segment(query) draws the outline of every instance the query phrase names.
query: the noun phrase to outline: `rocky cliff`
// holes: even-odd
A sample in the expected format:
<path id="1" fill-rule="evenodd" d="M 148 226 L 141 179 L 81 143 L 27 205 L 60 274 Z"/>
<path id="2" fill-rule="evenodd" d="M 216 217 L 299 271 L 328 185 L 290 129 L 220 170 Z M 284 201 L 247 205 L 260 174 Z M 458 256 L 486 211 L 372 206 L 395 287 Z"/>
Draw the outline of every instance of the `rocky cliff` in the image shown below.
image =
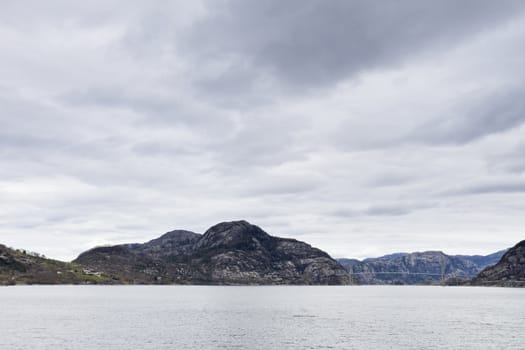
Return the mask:
<path id="1" fill-rule="evenodd" d="M 481 272 L 472 282 L 473 285 L 490 286 L 514 286 L 525 287 L 525 240 L 523 240 L 505 253 L 496 265 L 488 267 Z"/>
<path id="2" fill-rule="evenodd" d="M 445 282 L 449 284 L 455 284 L 462 283 L 477 275 L 487 264 L 494 263 L 504 254 L 505 250 L 486 256 L 451 256 L 438 251 L 433 251 L 409 253 L 396 253 L 377 258 L 371 258 L 361 261 L 353 259 L 339 259 L 340 263 L 349 271 L 354 283 L 361 284 L 428 284 Z"/>
<path id="3" fill-rule="evenodd" d="M 271 236 L 258 227 L 245 221 L 219 223 L 208 230 L 203 235 L 186 231 L 173 231 L 144 244 L 130 244 L 96 248 L 81 254 L 74 262 L 94 270 L 103 272 L 123 283 L 237 284 L 304 284 L 327 285 L 349 284 L 349 275 L 341 265 L 324 252 L 300 241 Z"/>

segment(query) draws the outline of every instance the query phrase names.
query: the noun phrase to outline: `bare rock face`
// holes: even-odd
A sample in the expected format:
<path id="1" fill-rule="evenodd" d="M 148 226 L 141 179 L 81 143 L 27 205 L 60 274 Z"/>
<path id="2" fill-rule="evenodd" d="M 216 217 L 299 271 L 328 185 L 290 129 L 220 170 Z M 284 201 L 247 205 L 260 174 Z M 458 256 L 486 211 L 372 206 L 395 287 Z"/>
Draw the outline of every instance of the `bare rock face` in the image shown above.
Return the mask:
<path id="1" fill-rule="evenodd" d="M 202 235 L 186 231 L 172 231 L 159 238 L 144 244 L 131 244 L 112 247 L 96 248 L 81 254 L 74 262 L 103 271 L 125 282 L 134 283 L 175 283 L 198 284 L 297 284 L 330 285 L 349 284 L 349 275 L 340 264 L 324 252 L 300 241 L 275 237 L 271 236 L 258 227 L 245 221 L 223 222 L 212 227 Z"/>
<path id="2" fill-rule="evenodd" d="M 473 285 L 494 286 L 508 286 L 525 287 L 525 239 L 507 251 L 496 265 L 484 269 L 472 282 Z"/>

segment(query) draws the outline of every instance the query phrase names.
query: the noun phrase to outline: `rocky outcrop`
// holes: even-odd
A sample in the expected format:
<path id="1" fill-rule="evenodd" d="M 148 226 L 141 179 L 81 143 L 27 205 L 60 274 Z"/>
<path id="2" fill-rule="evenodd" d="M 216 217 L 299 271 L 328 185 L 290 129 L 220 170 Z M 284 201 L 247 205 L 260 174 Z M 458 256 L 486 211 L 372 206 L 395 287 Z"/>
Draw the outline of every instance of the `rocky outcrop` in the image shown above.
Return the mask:
<path id="1" fill-rule="evenodd" d="M 349 284 L 349 275 L 341 265 L 326 253 L 307 244 L 293 239 L 288 239 L 271 236 L 258 227 L 245 221 L 222 222 L 212 227 L 202 235 L 187 231 L 173 231 L 144 244 L 129 244 L 110 247 L 95 248 L 80 255 L 75 262 L 91 268 L 103 271 L 114 278 L 126 283 L 237 284 L 289 284 L 328 285 Z"/>
<path id="2" fill-rule="evenodd" d="M 513 286 L 525 287 L 525 239 L 507 251 L 496 265 L 487 268 L 480 272 L 478 276 L 472 280 L 471 285 L 490 286 Z"/>
<path id="3" fill-rule="evenodd" d="M 475 276 L 488 264 L 500 258 L 505 251 L 501 251 L 487 256 L 451 256 L 438 251 L 426 251 L 428 252 L 405 253 L 396 253 L 377 258 L 371 258 L 361 261 L 353 259 L 341 259 L 337 260 L 349 271 L 354 283 L 361 284 L 426 284 L 439 283 L 456 284 L 463 283 Z"/>

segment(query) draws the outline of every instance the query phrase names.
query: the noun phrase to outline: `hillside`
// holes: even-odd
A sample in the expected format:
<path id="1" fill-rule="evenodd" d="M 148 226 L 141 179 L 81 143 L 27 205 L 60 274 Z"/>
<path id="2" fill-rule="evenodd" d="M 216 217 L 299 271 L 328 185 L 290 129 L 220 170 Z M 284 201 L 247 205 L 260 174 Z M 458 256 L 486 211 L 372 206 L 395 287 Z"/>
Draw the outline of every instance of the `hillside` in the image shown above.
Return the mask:
<path id="1" fill-rule="evenodd" d="M 496 265 L 488 267 L 481 272 L 477 277 L 472 280 L 472 285 L 487 286 L 516 286 L 525 287 L 525 240 L 523 240 L 507 251 Z"/>
<path id="2" fill-rule="evenodd" d="M 34 253 L 30 253 L 20 250 L 15 250 L 0 244 L 0 285 L 29 284 L 101 284 L 116 283 L 107 276 L 96 271 L 92 271 L 77 264 L 48 259 Z"/>

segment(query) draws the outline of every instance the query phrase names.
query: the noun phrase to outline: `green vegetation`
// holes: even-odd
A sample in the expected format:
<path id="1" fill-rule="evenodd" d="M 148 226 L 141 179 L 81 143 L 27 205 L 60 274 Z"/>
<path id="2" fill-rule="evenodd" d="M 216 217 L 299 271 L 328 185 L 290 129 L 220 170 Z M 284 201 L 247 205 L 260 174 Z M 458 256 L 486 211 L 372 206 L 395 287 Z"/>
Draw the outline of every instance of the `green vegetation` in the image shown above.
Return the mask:
<path id="1" fill-rule="evenodd" d="M 0 245 L 0 285 L 31 284 L 109 284 L 114 283 L 113 279 L 106 275 L 96 271 L 91 271 L 76 263 L 70 263 L 46 258 L 42 255 L 22 250 L 16 250 Z"/>

